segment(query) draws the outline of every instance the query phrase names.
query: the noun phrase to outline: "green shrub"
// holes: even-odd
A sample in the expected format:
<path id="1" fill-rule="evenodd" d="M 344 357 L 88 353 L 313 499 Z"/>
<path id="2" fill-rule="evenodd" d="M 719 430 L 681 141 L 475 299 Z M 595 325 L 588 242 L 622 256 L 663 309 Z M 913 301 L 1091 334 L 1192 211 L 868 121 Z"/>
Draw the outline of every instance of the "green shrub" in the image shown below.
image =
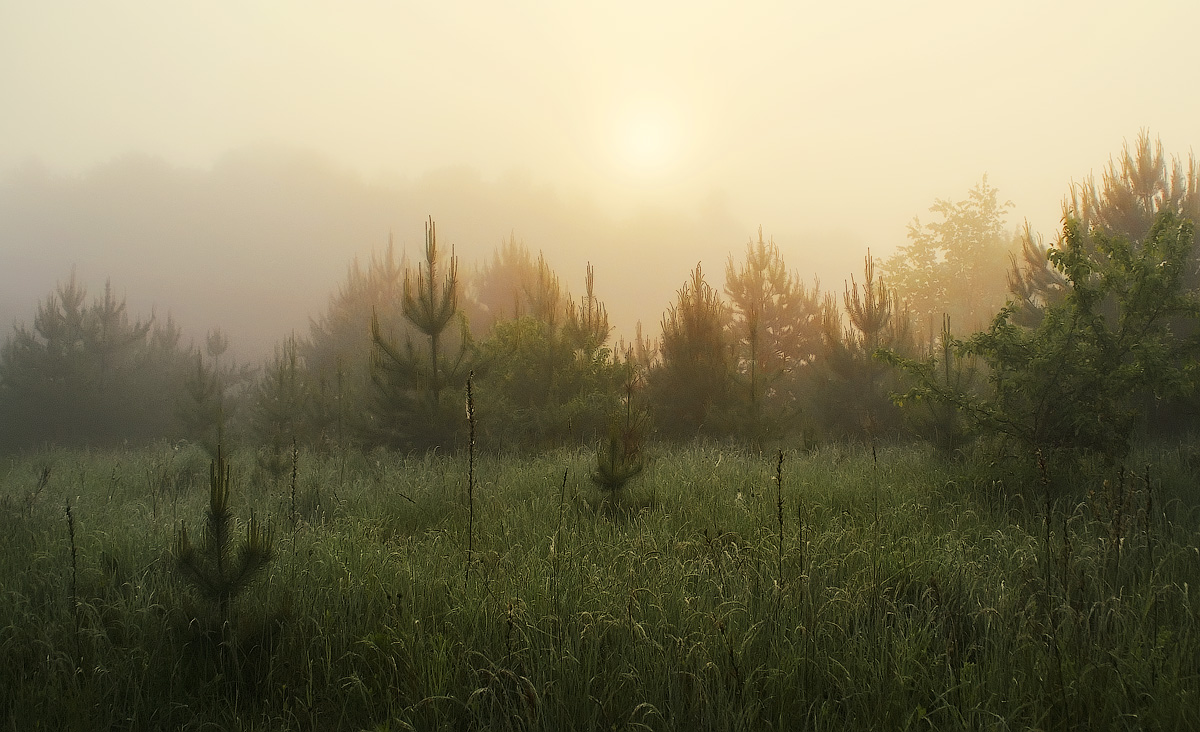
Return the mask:
<path id="1" fill-rule="evenodd" d="M 1117 461 L 1126 454 L 1132 432 L 1143 416 L 1149 399 L 1168 397 L 1195 388 L 1197 340 L 1177 338 L 1171 324 L 1182 318 L 1194 321 L 1200 311 L 1196 294 L 1184 291 L 1184 277 L 1193 235 L 1193 224 L 1168 212 L 1159 215 L 1146 238 L 1139 243 L 1098 230 L 1085 231 L 1078 221 L 1067 220 L 1058 246 L 1049 251 L 1048 258 L 1068 283 L 1062 302 L 1049 304 L 1040 322 L 1031 328 L 1014 322 L 1019 307 L 1012 303 L 998 314 L 989 328 L 954 346 L 959 356 L 977 356 L 987 367 L 992 392 L 981 398 L 937 377 L 932 362 L 918 363 L 890 355 L 892 361 L 904 364 L 919 384 L 906 397 L 939 401 L 962 409 L 976 427 L 1024 446 L 1029 452 L 1080 451 L 1099 453 Z"/>

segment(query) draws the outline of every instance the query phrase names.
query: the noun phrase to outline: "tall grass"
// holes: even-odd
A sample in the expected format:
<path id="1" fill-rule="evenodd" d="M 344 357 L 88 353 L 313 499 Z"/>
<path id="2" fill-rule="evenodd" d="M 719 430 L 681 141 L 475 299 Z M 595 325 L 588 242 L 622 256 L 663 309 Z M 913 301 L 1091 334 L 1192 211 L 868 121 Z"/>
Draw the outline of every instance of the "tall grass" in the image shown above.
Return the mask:
<path id="1" fill-rule="evenodd" d="M 296 527 L 265 576 L 234 602 L 239 668 L 232 674 L 196 619 L 202 609 L 170 570 L 168 552 L 177 520 L 205 509 L 208 456 L 193 449 L 115 453 L 54 451 L 7 462 L 0 475 L 0 718 L 12 729 L 485 729 L 1102 728 L 1185 729 L 1200 726 L 1200 604 L 1190 589 L 1200 578 L 1195 456 L 1188 448 L 1156 449 L 1130 464 L 1153 464 L 1119 484 L 1098 467 L 1057 492 L 1054 519 L 1046 524 L 1038 471 L 998 471 L 983 459 L 952 465 L 920 448 L 828 446 L 779 462 L 722 445 L 664 449 L 647 465 L 624 514 L 597 511 L 589 478 L 591 451 L 561 451 L 535 458 L 468 457 L 299 453 L 295 480 L 280 486 L 264 475 L 239 482 L 239 508 Z M 474 536 L 463 534 L 462 476 L 474 482 Z M 72 593 L 71 545 L 61 509 L 69 498 L 73 516 L 77 583 Z M 783 501 L 803 509 L 802 530 L 782 531 Z M 234 455 L 234 471 L 254 476 L 253 455 Z M 462 582 L 468 540 L 476 579 Z"/>

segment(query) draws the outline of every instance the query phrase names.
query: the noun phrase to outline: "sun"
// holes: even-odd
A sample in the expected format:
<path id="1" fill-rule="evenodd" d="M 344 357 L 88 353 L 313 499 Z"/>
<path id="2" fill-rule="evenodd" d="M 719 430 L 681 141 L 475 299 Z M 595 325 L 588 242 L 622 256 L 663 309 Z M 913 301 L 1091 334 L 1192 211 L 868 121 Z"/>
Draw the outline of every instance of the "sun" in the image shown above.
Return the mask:
<path id="1" fill-rule="evenodd" d="M 650 109 L 631 110 L 618 124 L 616 144 L 616 155 L 619 166 L 626 174 L 642 179 L 658 177 L 668 172 L 677 160 L 679 143 L 677 132 L 667 115 L 661 111 Z"/>

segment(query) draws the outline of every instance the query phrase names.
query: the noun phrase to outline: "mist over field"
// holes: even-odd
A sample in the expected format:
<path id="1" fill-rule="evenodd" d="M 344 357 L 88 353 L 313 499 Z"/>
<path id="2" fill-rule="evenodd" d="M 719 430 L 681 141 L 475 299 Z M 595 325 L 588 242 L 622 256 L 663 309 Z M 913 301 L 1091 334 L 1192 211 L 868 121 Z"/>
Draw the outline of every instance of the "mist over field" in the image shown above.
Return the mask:
<path id="1" fill-rule="evenodd" d="M 169 310 L 191 336 L 219 326 L 229 332 L 235 353 L 254 360 L 269 353 L 273 344 L 293 330 L 305 335 L 309 318 L 319 316 L 355 257 L 365 263 L 372 253 L 385 251 L 390 233 L 398 250 L 411 258 L 419 256 L 424 245 L 424 222 L 431 211 L 438 222 L 443 245 L 455 249 L 465 279 L 511 236 L 544 255 L 572 291 L 581 294 L 586 264 L 595 265 L 598 292 L 608 301 L 611 319 L 622 334 L 631 335 L 639 318 L 651 330 L 690 268 L 700 259 L 718 273 L 728 256 L 745 245 L 755 230 L 739 223 L 720 199 L 687 211 L 647 209 L 613 217 L 585 198 L 566 198 L 525 176 L 513 174 L 489 181 L 467 168 L 437 170 L 413 179 L 369 180 L 318 155 L 294 150 L 255 148 L 225 155 L 209 170 L 182 168 L 148 156 L 128 155 L 76 178 L 31 165 L 11 174 L 0 189 L 0 269 L 12 277 L 4 291 L 3 322 L 31 320 L 36 303 L 76 267 L 79 278 L 98 293 L 107 277 L 127 296 L 131 312 L 165 317 Z M 822 271 L 851 271 L 864 248 L 842 234 L 818 233 L 803 240 L 822 243 L 804 263 L 810 279 Z"/>
<path id="2" fill-rule="evenodd" d="M 1124 3 L 1012 3 L 987 11 L 939 1 L 907 5 L 850 3 L 820 10 L 784 3 L 757 3 L 734 11 L 711 3 L 560 5 L 537 2 L 436 8 L 404 4 L 331 10 L 314 4 L 253 3 L 233 13 L 197 3 L 122 2 L 114 5 L 5 3 L 0 14 L 0 325 L 30 321 L 35 304 L 75 268 L 93 293 L 110 277 L 136 314 L 171 312 L 193 338 L 218 325 L 230 332 L 235 351 L 253 359 L 318 314 L 352 260 L 384 247 L 390 231 L 409 253 L 423 244 L 422 221 L 432 215 L 468 270 L 511 234 L 545 256 L 577 297 L 589 261 L 618 334 L 628 336 L 639 319 L 650 333 L 697 260 L 716 278 L 761 226 L 799 276 L 838 289 L 868 250 L 884 258 L 905 242 L 907 224 L 940 198 L 958 199 L 985 174 L 1014 207 L 1007 220 L 1054 237 L 1064 193 L 1142 129 L 1151 127 L 1171 151 L 1187 151 L 1195 101 L 1170 79 L 1189 65 L 1185 44 L 1161 43 L 1160 16 L 1186 28 L 1199 12 L 1189 3 L 1168 3 L 1155 13 L 1132 13 Z"/>
<path id="3" fill-rule="evenodd" d="M 1194 1 L 912 2 L 417 2 L 0 0 L 0 726 L 6 729 L 471 730 L 1055 729 L 1200 729 L 1200 553 L 1200 173 Z"/>

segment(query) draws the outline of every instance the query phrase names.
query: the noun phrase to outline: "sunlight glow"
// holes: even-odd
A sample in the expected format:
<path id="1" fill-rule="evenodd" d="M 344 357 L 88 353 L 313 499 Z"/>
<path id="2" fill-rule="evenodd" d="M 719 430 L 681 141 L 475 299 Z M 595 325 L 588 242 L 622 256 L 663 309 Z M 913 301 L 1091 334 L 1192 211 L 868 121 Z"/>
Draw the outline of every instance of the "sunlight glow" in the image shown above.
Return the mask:
<path id="1" fill-rule="evenodd" d="M 663 112 L 649 109 L 633 110 L 617 125 L 616 156 L 619 167 L 624 174 L 640 178 L 658 177 L 668 172 L 678 162 L 679 148 L 678 132 Z"/>

